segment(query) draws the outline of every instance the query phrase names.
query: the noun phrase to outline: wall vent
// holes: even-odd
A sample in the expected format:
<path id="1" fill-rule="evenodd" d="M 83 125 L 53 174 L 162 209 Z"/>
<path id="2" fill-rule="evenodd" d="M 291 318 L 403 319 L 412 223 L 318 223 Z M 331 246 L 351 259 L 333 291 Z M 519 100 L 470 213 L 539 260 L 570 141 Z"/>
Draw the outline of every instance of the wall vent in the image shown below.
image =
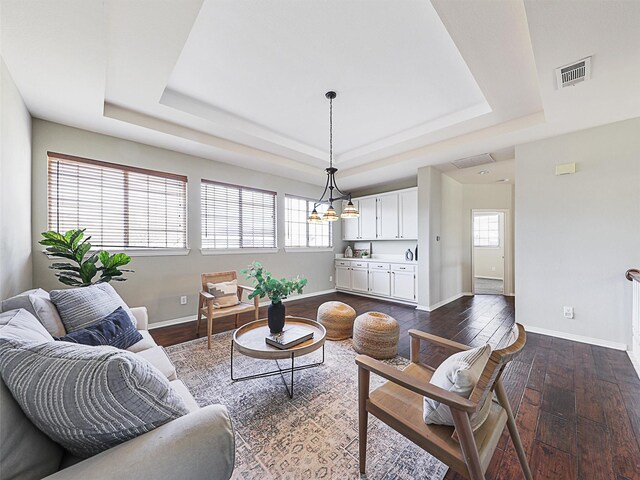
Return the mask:
<path id="1" fill-rule="evenodd" d="M 570 64 L 556 69 L 556 74 L 558 89 L 565 88 L 590 79 L 591 56 Z"/>
<path id="2" fill-rule="evenodd" d="M 457 168 L 460 169 L 482 165 L 495 162 L 493 158 L 490 154 L 486 153 L 453 161 L 451 164 Z"/>

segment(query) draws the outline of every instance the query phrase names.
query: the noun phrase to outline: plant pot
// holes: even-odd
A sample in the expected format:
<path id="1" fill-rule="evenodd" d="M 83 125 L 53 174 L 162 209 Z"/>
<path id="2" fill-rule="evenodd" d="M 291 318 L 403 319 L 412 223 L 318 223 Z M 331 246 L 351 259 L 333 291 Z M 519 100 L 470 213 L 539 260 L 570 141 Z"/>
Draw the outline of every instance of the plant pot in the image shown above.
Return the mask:
<path id="1" fill-rule="evenodd" d="M 284 327 L 285 323 L 285 305 L 281 302 L 276 303 L 271 303 L 268 308 L 268 325 L 271 333 L 275 334 L 277 333 L 281 333 Z"/>

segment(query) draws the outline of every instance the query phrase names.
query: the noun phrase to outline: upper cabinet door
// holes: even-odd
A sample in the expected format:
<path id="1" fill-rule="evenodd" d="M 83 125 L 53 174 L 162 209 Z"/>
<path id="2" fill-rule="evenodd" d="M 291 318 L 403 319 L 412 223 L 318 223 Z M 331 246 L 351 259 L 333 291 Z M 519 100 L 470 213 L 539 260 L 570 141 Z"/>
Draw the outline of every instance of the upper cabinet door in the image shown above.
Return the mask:
<path id="1" fill-rule="evenodd" d="M 399 195 L 400 228 L 399 237 L 405 239 L 418 239 L 418 195 L 417 190 L 403 191 Z"/>
<path id="2" fill-rule="evenodd" d="M 367 198 L 359 200 L 360 224 L 360 239 L 369 240 L 374 240 L 377 238 L 376 219 L 376 198 Z"/>
<path id="3" fill-rule="evenodd" d="M 343 240 L 358 240 L 360 237 L 360 224 L 361 218 L 354 218 L 350 219 L 342 219 L 342 224 Z M 352 200 L 355 207 L 360 211 L 359 201 L 357 200 Z M 343 209 L 345 205 L 346 207 L 347 201 L 343 201 Z"/>
<path id="4" fill-rule="evenodd" d="M 399 219 L 398 215 L 399 205 L 399 198 L 398 194 L 391 194 L 378 197 L 378 222 L 379 226 L 378 231 L 378 239 L 399 239 Z"/>

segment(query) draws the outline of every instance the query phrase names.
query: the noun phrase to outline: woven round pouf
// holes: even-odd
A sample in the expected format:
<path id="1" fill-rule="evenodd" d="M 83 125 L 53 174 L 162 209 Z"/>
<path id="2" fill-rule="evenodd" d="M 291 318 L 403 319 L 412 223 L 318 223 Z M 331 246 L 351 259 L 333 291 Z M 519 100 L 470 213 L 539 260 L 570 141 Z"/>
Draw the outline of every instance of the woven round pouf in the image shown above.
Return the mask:
<path id="1" fill-rule="evenodd" d="M 324 302 L 318 309 L 317 316 L 317 321 L 325 327 L 327 333 L 325 337 L 329 340 L 343 340 L 352 336 L 353 324 L 356 317 L 356 311 L 350 306 L 338 301 Z"/>
<path id="2" fill-rule="evenodd" d="M 368 312 L 357 317 L 354 323 L 353 334 L 353 348 L 358 353 L 370 356 L 377 359 L 387 359 L 395 357 L 397 353 L 399 336 L 399 324 L 393 317 L 379 312 Z"/>

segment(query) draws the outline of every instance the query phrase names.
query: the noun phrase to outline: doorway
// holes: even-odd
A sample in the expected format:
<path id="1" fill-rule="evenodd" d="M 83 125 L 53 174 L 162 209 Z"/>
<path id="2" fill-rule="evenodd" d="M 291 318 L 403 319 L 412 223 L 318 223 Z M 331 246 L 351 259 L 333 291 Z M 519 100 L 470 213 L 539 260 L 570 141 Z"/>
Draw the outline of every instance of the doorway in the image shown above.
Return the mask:
<path id="1" fill-rule="evenodd" d="M 505 211 L 472 210 L 472 281 L 474 294 L 488 294 L 501 295 L 505 294 L 506 263 L 505 259 L 506 253 L 506 218 Z"/>

